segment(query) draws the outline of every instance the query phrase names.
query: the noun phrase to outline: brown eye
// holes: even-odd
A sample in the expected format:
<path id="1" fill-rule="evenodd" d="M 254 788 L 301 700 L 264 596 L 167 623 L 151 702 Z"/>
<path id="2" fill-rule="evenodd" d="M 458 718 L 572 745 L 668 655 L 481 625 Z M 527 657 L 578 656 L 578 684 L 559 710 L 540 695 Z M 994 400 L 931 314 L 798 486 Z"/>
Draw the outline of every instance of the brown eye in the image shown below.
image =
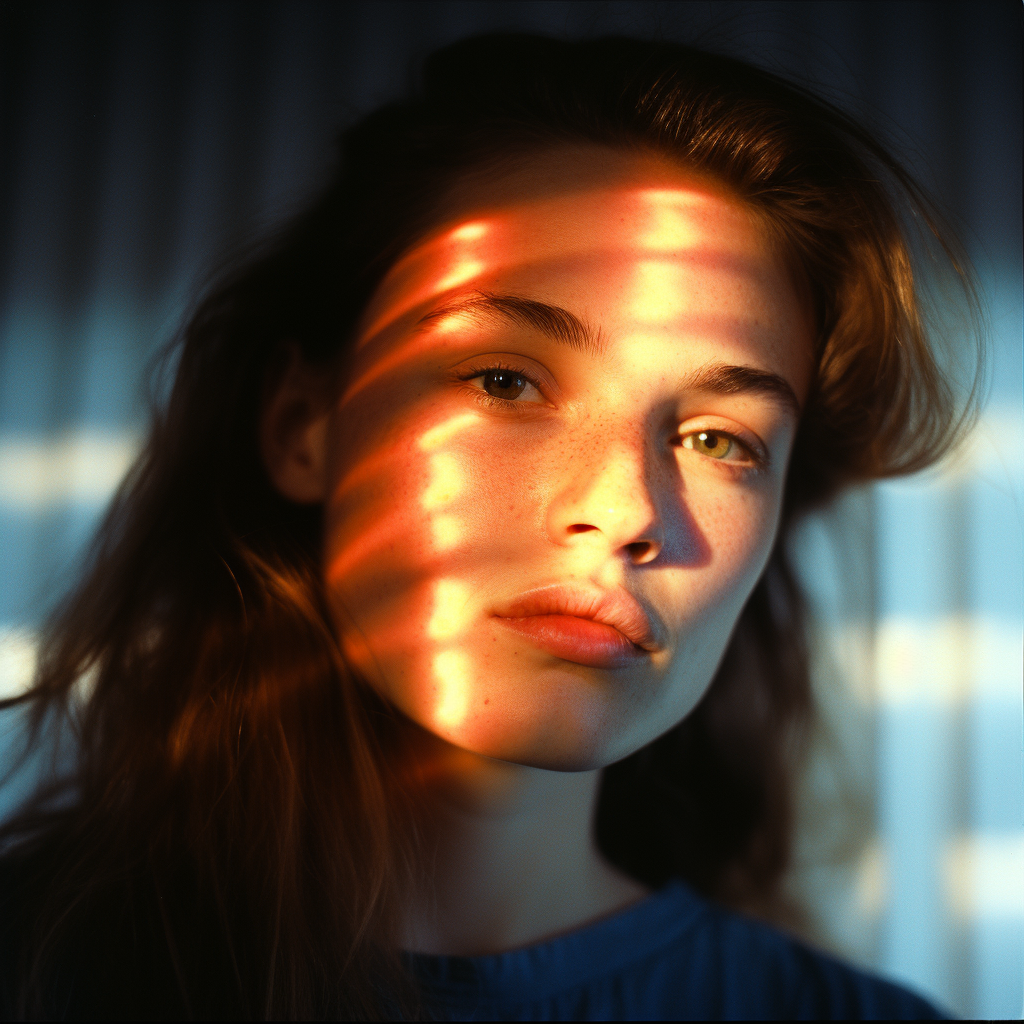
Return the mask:
<path id="1" fill-rule="evenodd" d="M 487 394 L 500 399 L 513 400 L 521 396 L 526 388 L 528 381 L 522 376 L 514 372 L 502 370 L 491 370 L 482 375 L 482 385 Z"/>
<path id="2" fill-rule="evenodd" d="M 697 431 L 684 436 L 679 440 L 682 446 L 714 459 L 723 460 L 732 455 L 734 458 L 738 456 L 742 457 L 743 452 L 739 444 L 727 434 L 710 431 Z"/>

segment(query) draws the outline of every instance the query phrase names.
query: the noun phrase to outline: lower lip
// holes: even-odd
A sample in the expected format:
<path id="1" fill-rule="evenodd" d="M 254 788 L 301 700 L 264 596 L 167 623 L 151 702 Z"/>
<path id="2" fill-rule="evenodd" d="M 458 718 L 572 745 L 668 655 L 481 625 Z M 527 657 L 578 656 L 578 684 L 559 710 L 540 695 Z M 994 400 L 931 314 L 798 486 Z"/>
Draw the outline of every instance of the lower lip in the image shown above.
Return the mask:
<path id="1" fill-rule="evenodd" d="M 497 621 L 528 639 L 536 646 L 564 660 L 594 668 L 620 668 L 633 665 L 648 654 L 613 627 L 577 616 L 548 614 L 509 618 L 497 616 Z"/>

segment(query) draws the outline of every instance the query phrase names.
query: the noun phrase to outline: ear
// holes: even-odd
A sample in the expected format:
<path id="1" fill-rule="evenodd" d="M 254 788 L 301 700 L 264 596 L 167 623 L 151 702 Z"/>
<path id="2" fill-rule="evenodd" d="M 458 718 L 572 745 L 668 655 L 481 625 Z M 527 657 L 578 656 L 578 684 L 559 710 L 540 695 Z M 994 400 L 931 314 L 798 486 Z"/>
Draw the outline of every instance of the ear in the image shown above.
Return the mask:
<path id="1" fill-rule="evenodd" d="M 260 426 L 260 451 L 271 482 L 282 495 L 293 502 L 309 504 L 324 501 L 327 491 L 327 430 L 330 412 L 329 372 L 309 365 L 303 358 L 297 345 L 292 343 L 283 355 L 284 371 L 268 391 L 263 404 Z"/>

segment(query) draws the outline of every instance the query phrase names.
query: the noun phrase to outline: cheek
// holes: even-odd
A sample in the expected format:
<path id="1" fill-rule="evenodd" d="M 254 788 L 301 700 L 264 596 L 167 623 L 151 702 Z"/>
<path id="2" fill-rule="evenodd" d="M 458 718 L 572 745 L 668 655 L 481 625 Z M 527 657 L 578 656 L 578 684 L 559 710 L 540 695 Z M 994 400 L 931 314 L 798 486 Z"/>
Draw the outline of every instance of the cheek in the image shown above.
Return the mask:
<path id="1" fill-rule="evenodd" d="M 327 512 L 325 574 L 345 655 L 356 671 L 407 716 L 449 740 L 498 755 L 524 746 L 547 719 L 518 692 L 486 624 L 488 604 L 520 570 L 526 554 L 537 549 L 541 505 L 529 446 L 502 445 L 470 430 L 440 445 L 424 444 L 423 417 L 416 417 L 387 444 L 370 445 L 345 460 Z M 445 420 L 427 416 L 425 422 L 443 426 Z"/>
<path id="2" fill-rule="evenodd" d="M 700 564 L 666 568 L 657 588 L 661 606 L 676 638 L 665 668 L 656 708 L 645 721 L 648 731 L 632 744 L 638 746 L 677 724 L 696 707 L 712 682 L 742 608 L 765 568 L 775 538 L 779 501 L 773 489 L 739 491 L 732 487 L 721 488 L 711 483 L 707 488 L 689 487 L 687 506 L 690 516 L 690 528 L 700 532 L 705 555 Z"/>
<path id="3" fill-rule="evenodd" d="M 778 487 L 768 486 L 762 488 L 709 487 L 701 491 L 697 486 L 690 489 L 687 505 L 694 530 L 699 534 L 705 554 L 701 564 L 670 569 L 666 574 L 665 605 L 672 608 L 680 639 L 677 651 L 677 664 L 686 663 L 695 668 L 692 683 L 699 686 L 708 684 L 742 608 L 763 572 L 774 543 L 779 516 L 780 500 Z"/>
<path id="4" fill-rule="evenodd" d="M 722 586 L 727 590 L 737 590 L 744 600 L 763 570 L 772 547 L 778 523 L 780 504 L 779 489 L 774 486 L 760 488 L 736 489 L 725 495 L 710 497 L 699 505 L 695 517 L 713 555 L 710 567 L 720 574 Z"/>
<path id="5" fill-rule="evenodd" d="M 385 576 L 379 570 L 382 565 L 389 565 L 424 546 L 418 507 L 423 491 L 422 470 L 414 461 L 402 458 L 395 445 L 352 460 L 341 473 L 327 508 L 325 526 L 325 574 L 328 585 L 333 588 L 370 590 Z"/>
<path id="6" fill-rule="evenodd" d="M 337 430 L 332 470 L 333 484 L 325 513 L 324 574 L 343 635 L 366 633 L 384 626 L 382 615 L 388 609 L 396 610 L 402 596 L 416 589 L 432 549 L 431 518 L 426 505 L 444 490 L 453 495 L 459 488 L 460 479 L 433 471 L 429 455 L 416 448 L 416 435 L 410 424 L 394 424 L 392 428 L 375 436 L 370 429 L 361 437 L 354 431 Z M 349 413 L 347 421 L 372 425 L 373 419 Z"/>
<path id="7" fill-rule="evenodd" d="M 732 494 L 716 503 L 710 501 L 703 511 L 702 522 L 713 556 L 708 567 L 707 589 L 715 596 L 715 613 L 708 618 L 715 621 L 715 662 L 720 657 L 743 607 L 764 571 L 775 541 L 781 505 L 781 487 L 770 483 L 762 488 L 753 488 Z"/>
<path id="8" fill-rule="evenodd" d="M 385 439 L 340 446 L 325 526 L 325 576 L 344 633 L 364 634 L 377 650 L 409 649 L 436 640 L 439 594 L 448 595 L 441 603 L 453 604 L 463 580 L 506 568 L 523 557 L 522 536 L 539 523 L 537 486 L 532 477 L 529 449 L 518 445 L 497 445 L 475 435 L 479 423 L 471 422 L 457 436 L 445 437 L 447 423 L 458 429 L 457 416 L 441 417 L 427 407 L 392 427 Z"/>

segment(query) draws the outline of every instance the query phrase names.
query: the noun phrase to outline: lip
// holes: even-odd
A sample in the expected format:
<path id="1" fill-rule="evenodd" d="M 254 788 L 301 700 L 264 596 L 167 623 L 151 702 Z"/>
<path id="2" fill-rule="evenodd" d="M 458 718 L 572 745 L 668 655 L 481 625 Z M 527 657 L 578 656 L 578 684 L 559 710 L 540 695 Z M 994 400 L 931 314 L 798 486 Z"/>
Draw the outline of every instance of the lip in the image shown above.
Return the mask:
<path id="1" fill-rule="evenodd" d="M 525 637 L 537 646 L 562 659 L 591 667 L 616 668 L 634 664 L 659 649 L 650 619 L 637 600 L 624 589 L 607 590 L 588 586 L 557 584 L 528 591 L 496 609 L 493 614 L 499 623 Z"/>

